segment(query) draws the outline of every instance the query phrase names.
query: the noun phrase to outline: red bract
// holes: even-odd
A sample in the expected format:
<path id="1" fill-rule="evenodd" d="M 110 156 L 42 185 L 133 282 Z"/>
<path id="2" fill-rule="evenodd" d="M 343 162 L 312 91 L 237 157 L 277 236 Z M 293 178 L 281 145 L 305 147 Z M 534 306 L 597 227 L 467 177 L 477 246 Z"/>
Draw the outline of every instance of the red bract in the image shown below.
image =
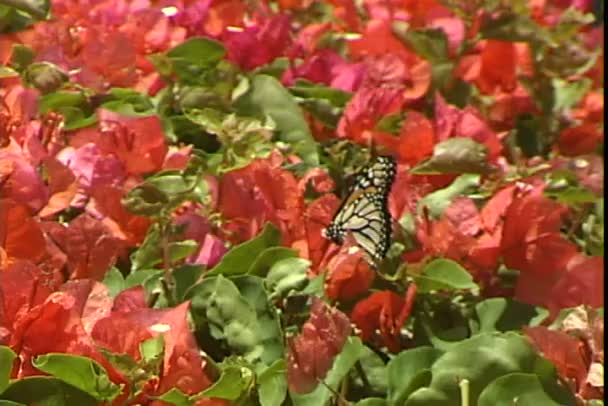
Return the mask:
<path id="1" fill-rule="evenodd" d="M 150 395 L 159 395 L 175 387 L 188 394 L 195 394 L 209 386 L 211 382 L 203 371 L 205 363 L 199 354 L 195 340 L 187 325 L 187 313 L 190 302 L 186 302 L 174 308 L 164 309 L 151 309 L 130 305 L 127 312 L 123 305 L 116 308 L 107 316 L 99 320 L 92 330 L 91 335 L 96 343 L 115 353 L 126 353 L 138 360 L 142 357 L 139 352 L 139 344 L 146 339 L 162 334 L 164 339 L 165 347 L 163 367 L 158 385 Z M 125 291 L 125 294 L 143 296 L 144 291 L 140 288 L 134 291 Z M 119 303 L 124 302 L 119 295 L 115 301 Z M 144 300 L 136 300 L 140 305 L 144 304 Z"/>
<path id="2" fill-rule="evenodd" d="M 435 132 L 437 140 L 440 142 L 453 137 L 463 137 L 470 138 L 477 142 L 486 145 L 488 152 L 488 161 L 493 162 L 498 158 L 502 150 L 502 146 L 496 133 L 482 119 L 480 113 L 476 111 L 473 107 L 468 106 L 462 110 L 447 104 L 441 95 L 437 93 L 435 99 Z"/>
<path id="3" fill-rule="evenodd" d="M 225 217 L 230 220 L 226 227 L 237 235 L 237 239 L 246 240 L 255 236 L 266 222 L 270 221 L 281 230 L 285 244 L 289 245 L 293 240 L 298 239 L 299 222 L 303 211 L 303 203 L 298 191 L 298 184 L 296 178 L 289 172 L 266 160 L 256 160 L 244 168 L 232 171 L 224 175 L 220 181 L 218 207 Z M 247 202 L 246 206 L 242 202 Z"/>
<path id="4" fill-rule="evenodd" d="M 12 349 L 19 354 L 18 365 L 16 372 L 17 377 L 22 377 L 42 374 L 30 364 L 33 357 L 51 352 L 60 352 L 81 355 L 91 357 L 105 367 L 109 374 L 111 380 L 117 383 L 124 383 L 124 380 L 96 349 L 93 340 L 88 336 L 83 323 L 85 310 L 94 319 L 96 311 L 103 311 L 98 305 L 107 306 L 109 302 L 96 300 L 97 304 L 88 303 L 89 295 L 97 295 L 100 288 L 107 296 L 107 289 L 102 285 L 95 282 L 82 280 L 71 286 L 67 286 L 65 291 L 52 293 L 43 303 L 33 308 L 26 314 L 15 321 L 15 329 L 9 344 Z"/>
<path id="5" fill-rule="evenodd" d="M 40 260 L 44 256 L 46 243 L 40 226 L 36 220 L 31 217 L 28 208 L 9 199 L 0 199 L 0 253 L 4 252 L 8 258 L 26 259 L 34 262 Z"/>
<path id="6" fill-rule="evenodd" d="M 521 189 L 505 213 L 505 218 L 502 232 L 501 251 L 506 265 L 513 269 L 517 269 L 523 272 L 531 272 L 549 274 L 563 268 L 577 250 L 576 246 L 563 238 L 560 234 L 561 219 L 567 214 L 567 208 L 543 196 L 543 186 L 522 185 Z"/>
<path id="7" fill-rule="evenodd" d="M 92 200 L 86 208 L 93 216 L 98 216 L 103 217 L 101 221 L 109 228 L 114 236 L 130 245 L 137 245 L 143 241 L 151 222 L 149 218 L 134 215 L 127 211 L 122 204 L 121 200 L 126 193 L 123 189 L 111 186 L 101 186 L 92 190 Z"/>
<path id="8" fill-rule="evenodd" d="M 324 84 L 334 88 L 346 91 L 355 91 L 361 84 L 367 68 L 361 63 L 352 64 L 347 62 L 338 54 L 334 51 L 326 49 L 322 49 L 313 54 L 301 64 L 294 68 L 290 68 L 285 71 L 281 80 L 288 85 L 293 84 L 295 78 L 301 78 L 312 82 Z"/>
<path id="9" fill-rule="evenodd" d="M 550 310 L 552 316 L 556 316 L 561 309 L 583 304 L 601 308 L 604 304 L 604 284 L 603 257 L 587 257 L 581 254 L 577 254 L 571 257 L 570 261 L 561 268 L 553 269 L 551 273 L 533 272 L 522 273 L 518 279 L 515 292 L 515 297 L 522 302 L 545 307 Z"/>
<path id="10" fill-rule="evenodd" d="M 365 299 L 356 304 L 351 314 L 351 319 L 360 330 L 361 337 L 364 341 L 386 346 L 392 352 L 398 352 L 402 347 L 400 340 L 401 334 L 401 330 L 411 313 L 413 307 L 416 294 L 416 286 L 410 283 L 404 298 L 393 292 L 387 290 L 379 292 L 375 292 Z M 376 330 L 379 330 L 379 336 L 377 336 Z"/>
<path id="11" fill-rule="evenodd" d="M 7 345 L 15 327 L 15 322 L 23 317 L 35 306 L 43 302 L 51 292 L 51 287 L 48 280 L 48 275 L 44 274 L 41 270 L 30 262 L 25 260 L 18 260 L 8 264 L 0 264 L 0 345 Z"/>
<path id="12" fill-rule="evenodd" d="M 36 212 L 42 208 L 47 202 L 49 197 L 49 193 L 46 186 L 38 174 L 35 167 L 28 163 L 28 159 L 24 155 L 22 150 L 13 142 L 6 148 L 0 149 L 0 160 L 3 164 L 4 170 L 3 180 L 0 184 L 0 194 L 4 197 L 10 198 L 15 201 L 28 206 L 32 212 Z"/>
<path id="13" fill-rule="evenodd" d="M 422 160 L 431 156 L 435 145 L 435 137 L 433 127 L 431 121 L 422 114 L 415 111 L 408 111 L 405 118 L 398 136 L 380 133 L 376 135 L 376 139 L 379 144 L 385 146 L 388 150 L 398 152 L 399 162 L 413 166 Z"/>
<path id="14" fill-rule="evenodd" d="M 78 191 L 78 184 L 73 172 L 66 166 L 54 158 L 48 158 L 44 163 L 48 175 L 49 191 L 50 197 L 48 202 L 38 214 L 43 218 L 51 216 L 69 207 L 71 202 L 75 197 Z"/>
<path id="15" fill-rule="evenodd" d="M 376 130 L 376 126 L 381 119 L 385 116 L 399 112 L 404 102 L 403 95 L 403 89 L 399 87 L 385 87 L 381 88 L 375 87 L 361 87 L 347 105 L 343 114 L 338 124 L 337 133 L 338 137 L 351 139 L 355 142 L 366 145 L 381 131 Z"/>
<path id="16" fill-rule="evenodd" d="M 48 233 L 57 245 L 66 253 L 68 261 L 68 270 L 71 279 L 88 278 L 96 280 L 101 280 L 108 269 L 114 264 L 120 249 L 119 241 L 113 237 L 112 233 L 104 224 L 85 213 L 80 215 L 71 221 L 68 228 L 56 223 L 54 227 L 49 227 Z"/>
<path id="17" fill-rule="evenodd" d="M 257 25 L 244 28 L 238 31 L 225 31 L 221 38 L 226 46 L 228 59 L 238 65 L 244 70 L 250 70 L 270 62 L 279 56 L 283 54 L 289 44 L 290 30 L 290 18 L 285 15 L 277 15 Z M 257 52 L 250 52 L 253 48 Z"/>
<path id="18" fill-rule="evenodd" d="M 309 320 L 303 325 L 301 333 L 294 337 L 289 337 L 287 341 L 287 378 L 290 391 L 294 393 L 306 393 L 312 391 L 325 376 L 331 367 L 334 358 L 342 349 L 351 330 L 348 318 L 337 309 L 332 309 L 320 299 L 312 296 L 312 303 Z"/>
<path id="19" fill-rule="evenodd" d="M 566 156 L 574 156 L 592 153 L 597 150 L 604 137 L 603 131 L 601 131 L 598 125 L 594 123 L 587 123 L 579 126 L 566 128 L 560 134 L 558 144 L 560 153 Z"/>
<path id="20" fill-rule="evenodd" d="M 594 387 L 588 380 L 590 371 L 591 361 L 591 352 L 583 341 L 573 336 L 561 331 L 552 331 L 545 327 L 540 326 L 538 327 L 524 327 L 524 332 L 531 340 L 534 346 L 548 359 L 555 365 L 558 372 L 572 387 L 573 391 L 579 396 L 584 399 L 601 399 L 603 395 L 601 388 Z"/>
<path id="21" fill-rule="evenodd" d="M 329 299 L 348 301 L 354 299 L 368 291 L 375 277 L 375 273 L 370 267 L 362 249 L 352 249 L 357 246 L 351 238 L 342 245 L 339 252 L 330 260 L 327 266 L 328 270 L 325 282 L 325 291 Z"/>
<path id="22" fill-rule="evenodd" d="M 332 218 L 340 203 L 336 196 L 332 194 L 326 194 L 315 200 L 309 204 L 304 213 L 304 219 L 300 226 L 303 231 L 303 238 L 293 242 L 292 247 L 299 250 L 300 257 L 306 258 L 311 261 L 310 274 L 317 275 L 327 265 L 327 261 L 338 251 L 338 247 L 322 236 L 322 230 L 331 222 Z"/>
<path id="23" fill-rule="evenodd" d="M 123 164 L 127 172 L 131 174 L 140 175 L 161 169 L 167 150 L 165 139 L 160 119 L 156 116 L 137 118 L 125 116 L 106 110 L 98 110 L 101 132 L 82 132 L 72 140 L 72 145 L 77 147 L 93 141 L 102 153 L 115 155 Z"/>

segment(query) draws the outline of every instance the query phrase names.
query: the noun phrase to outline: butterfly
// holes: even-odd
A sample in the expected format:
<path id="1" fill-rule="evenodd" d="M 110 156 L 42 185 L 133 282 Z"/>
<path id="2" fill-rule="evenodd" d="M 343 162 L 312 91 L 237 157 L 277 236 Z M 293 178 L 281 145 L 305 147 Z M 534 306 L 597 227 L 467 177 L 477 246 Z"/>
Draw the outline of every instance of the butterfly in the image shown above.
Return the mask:
<path id="1" fill-rule="evenodd" d="M 356 174 L 354 181 L 348 191 L 348 195 L 338 210 L 331 223 L 324 231 L 324 237 L 337 244 L 343 244 L 348 233 L 352 234 L 356 242 L 370 257 L 373 263 L 377 263 L 383 260 L 390 246 L 391 228 L 391 218 L 387 208 L 387 201 L 396 173 L 396 164 L 393 158 L 384 156 L 379 156 Z"/>

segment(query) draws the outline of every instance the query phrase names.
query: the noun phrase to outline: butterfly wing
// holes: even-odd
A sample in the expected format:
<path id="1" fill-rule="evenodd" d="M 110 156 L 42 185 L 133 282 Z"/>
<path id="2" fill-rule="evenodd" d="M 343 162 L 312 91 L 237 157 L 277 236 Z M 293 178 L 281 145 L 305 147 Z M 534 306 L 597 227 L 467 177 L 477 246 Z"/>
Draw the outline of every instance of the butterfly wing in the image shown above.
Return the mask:
<path id="1" fill-rule="evenodd" d="M 354 183 L 349 190 L 349 195 L 339 209 L 332 222 L 325 231 L 325 236 L 337 244 L 342 244 L 346 235 L 350 233 L 360 247 L 364 249 L 373 261 L 379 262 L 384 258 L 390 244 L 391 226 L 391 218 L 386 207 L 389 193 L 395 176 L 396 165 L 393 159 L 388 157 L 378 157 L 372 164 L 365 167 L 358 173 Z"/>

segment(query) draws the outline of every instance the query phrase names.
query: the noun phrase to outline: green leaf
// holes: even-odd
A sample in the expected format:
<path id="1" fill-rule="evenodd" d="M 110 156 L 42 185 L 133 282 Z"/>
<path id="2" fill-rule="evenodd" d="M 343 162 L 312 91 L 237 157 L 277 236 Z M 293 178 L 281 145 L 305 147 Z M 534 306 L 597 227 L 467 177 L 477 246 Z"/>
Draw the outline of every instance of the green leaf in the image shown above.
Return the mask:
<path id="1" fill-rule="evenodd" d="M 116 267 L 112 267 L 104 276 L 102 283 L 108 288 L 109 293 L 112 298 L 115 298 L 121 291 L 125 289 L 125 280 L 122 274 Z"/>
<path id="2" fill-rule="evenodd" d="M 390 405 L 385 399 L 379 398 L 366 398 L 356 403 L 355 406 L 388 406 Z"/>
<path id="3" fill-rule="evenodd" d="M 150 268 L 160 262 L 160 244 L 161 238 L 158 223 L 154 223 L 148 230 L 147 234 L 143 242 L 139 248 L 131 254 L 131 267 L 132 271 L 143 269 Z"/>
<path id="4" fill-rule="evenodd" d="M 247 273 L 248 269 L 251 267 L 255 260 L 266 248 L 278 245 L 280 241 L 280 231 L 271 223 L 267 223 L 261 233 L 254 238 L 243 243 L 233 248 L 223 256 L 222 260 L 212 269 L 207 274 L 208 276 L 217 275 L 235 275 Z"/>
<path id="5" fill-rule="evenodd" d="M 12 402 L 14 401 L 2 400 L 0 398 L 0 406 L 28 406 L 22 403 Z"/>
<path id="6" fill-rule="evenodd" d="M 8 347 L 4 346 L 0 346 L 0 395 L 8 385 L 11 373 L 13 366 L 13 362 L 17 355 Z"/>
<path id="7" fill-rule="evenodd" d="M 424 58 L 434 64 L 445 62 L 448 58 L 448 41 L 445 32 L 441 29 L 432 28 L 430 29 L 408 30 L 400 37 L 414 50 L 416 54 Z"/>
<path id="8" fill-rule="evenodd" d="M 27 66 L 33 62 L 35 55 L 33 51 L 30 47 L 20 44 L 13 44 L 12 48 L 11 63 L 12 67 L 18 71 L 24 70 Z"/>
<path id="9" fill-rule="evenodd" d="M 287 390 L 286 371 L 286 364 L 284 359 L 278 359 L 261 373 L 258 378 L 258 390 L 261 406 L 269 406 L 282 405 L 286 397 Z"/>
<path id="10" fill-rule="evenodd" d="M 298 251 L 293 249 L 277 246 L 279 247 L 271 247 L 267 248 L 258 255 L 247 272 L 248 274 L 260 276 L 265 276 L 274 264 L 284 259 L 298 257 Z"/>
<path id="11" fill-rule="evenodd" d="M 143 285 L 146 280 L 155 277 L 155 275 L 161 275 L 164 271 L 157 269 L 139 269 L 132 272 L 125 278 L 125 290 L 135 286 Z"/>
<path id="12" fill-rule="evenodd" d="M 352 94 L 338 89 L 310 82 L 302 79 L 298 79 L 294 86 L 290 87 L 289 91 L 296 96 L 305 99 L 321 99 L 329 101 L 332 106 L 339 107 L 344 107 L 352 97 Z"/>
<path id="13" fill-rule="evenodd" d="M 247 381 L 241 374 L 241 368 L 234 366 L 229 366 L 223 370 L 221 376 L 214 384 L 197 395 L 194 398 L 198 399 L 203 398 L 219 398 L 229 400 L 234 400 L 238 399 L 248 386 Z"/>
<path id="14" fill-rule="evenodd" d="M 183 302 L 187 291 L 190 288 L 196 283 L 203 272 L 205 268 L 201 265 L 189 264 L 185 264 L 176 268 L 175 268 L 172 275 L 175 282 L 175 295 L 178 302 Z"/>
<path id="15" fill-rule="evenodd" d="M 283 358 L 284 354 L 283 339 L 283 335 L 279 318 L 275 307 L 271 305 L 267 292 L 264 287 L 264 280 L 258 277 L 249 275 L 234 277 L 233 282 L 238 289 L 242 296 L 252 306 L 256 313 L 258 331 L 257 329 L 254 333 L 261 349 L 258 359 L 253 359 L 257 372 L 269 365 Z"/>
<path id="16" fill-rule="evenodd" d="M 409 173 L 422 175 L 427 174 L 459 174 L 463 173 L 478 174 L 488 174 L 493 170 L 487 161 L 487 149 L 485 145 L 478 143 L 470 138 L 462 137 L 455 137 L 439 143 L 434 148 L 432 157 L 411 169 Z"/>
<path id="17" fill-rule="evenodd" d="M 181 79 L 191 83 L 197 83 L 204 71 L 216 66 L 224 57 L 225 53 L 225 49 L 221 43 L 207 38 L 197 37 L 192 37 L 170 50 L 167 54 L 169 60 L 176 75 Z"/>
<path id="18" fill-rule="evenodd" d="M 135 117 L 144 117 L 156 114 L 154 105 L 148 96 L 129 88 L 112 88 L 104 98 L 104 101 L 101 105 L 102 108 L 128 116 Z"/>
<path id="19" fill-rule="evenodd" d="M 46 113 L 50 111 L 54 111 L 63 115 L 65 120 L 65 130 L 71 130 L 86 127 L 97 122 L 97 117 L 90 105 L 86 97 L 82 92 L 68 91 L 59 91 L 46 94 L 40 97 L 39 106 L 40 113 Z"/>
<path id="20" fill-rule="evenodd" d="M 175 63 L 178 62 L 182 63 L 183 62 L 199 66 L 210 66 L 216 64 L 224 58 L 225 52 L 224 46 L 219 42 L 208 38 L 198 37 L 192 37 L 176 46 L 167 53 L 168 57 Z"/>
<path id="21" fill-rule="evenodd" d="M 274 263 L 265 279 L 266 286 L 270 292 L 270 299 L 274 301 L 280 297 L 284 297 L 292 291 L 300 291 L 307 285 L 308 281 L 307 273 L 311 264 L 308 260 L 301 258 L 287 258 Z"/>
<path id="22" fill-rule="evenodd" d="M 339 385 L 355 364 L 365 353 L 364 346 L 358 337 L 349 337 L 344 347 L 339 355 L 335 359 L 332 367 L 324 380 L 325 385 L 317 385 L 314 391 L 307 394 L 290 394 L 291 399 L 294 406 L 313 406 L 326 405 L 336 392 L 339 391 Z M 326 385 L 333 389 L 334 393 L 325 386 Z"/>
<path id="23" fill-rule="evenodd" d="M 479 333 L 498 331 L 504 332 L 514 330 L 520 330 L 524 326 L 537 326 L 548 317 L 548 311 L 544 309 L 519 302 L 506 298 L 491 298 L 478 303 L 475 308 L 479 321 Z"/>
<path id="24" fill-rule="evenodd" d="M 165 344 L 164 339 L 162 334 L 159 334 L 158 336 L 148 339 L 140 343 L 139 348 L 141 356 L 144 362 L 159 362 L 162 358 L 164 352 Z"/>
<path id="25" fill-rule="evenodd" d="M 423 293 L 428 293 L 437 290 L 469 290 L 478 291 L 479 287 L 473 280 L 472 275 L 456 262 L 448 259 L 437 259 L 426 265 L 421 275 L 414 277 L 418 292 Z"/>
<path id="26" fill-rule="evenodd" d="M 182 392 L 178 389 L 174 387 L 160 396 L 154 397 L 152 399 L 160 400 L 164 402 L 172 404 L 176 406 L 191 406 L 196 402 L 187 395 Z"/>
<path id="27" fill-rule="evenodd" d="M 169 197 L 155 186 L 149 183 L 143 183 L 130 190 L 121 200 L 122 205 L 130 212 L 136 215 L 148 217 L 160 216 L 162 211 L 169 203 Z"/>
<path id="28" fill-rule="evenodd" d="M 9 67 L 5 66 L 0 66 L 0 79 L 9 78 L 13 78 L 19 76 L 19 72 Z"/>
<path id="29" fill-rule="evenodd" d="M 254 304 L 251 303 L 242 296 L 237 287 L 233 282 L 220 275 L 215 277 L 207 277 L 201 282 L 192 287 L 186 294 L 186 298 L 191 300 L 191 310 L 197 330 L 202 331 L 208 330 L 212 338 L 223 341 L 238 355 L 242 355 L 251 362 L 258 360 L 264 350 L 260 344 L 260 339 L 259 335 L 260 329 Z"/>
<path id="30" fill-rule="evenodd" d="M 317 148 L 317 144 L 312 136 L 302 112 L 292 96 L 281 84 L 277 79 L 266 75 L 257 75 L 252 78 L 250 89 L 235 101 L 235 106 L 239 114 L 263 117 L 268 115 L 276 124 L 280 140 L 290 145 L 297 154 L 307 163 L 315 166 L 319 166 L 319 158 Z"/>
<path id="31" fill-rule="evenodd" d="M 547 143 L 546 139 L 541 128 L 542 126 L 541 118 L 528 113 L 517 115 L 514 131 L 514 139 L 516 144 L 527 158 L 544 154 L 547 147 L 546 143 Z"/>
<path id="32" fill-rule="evenodd" d="M 457 178 L 447 187 L 428 194 L 418 202 L 417 212 L 420 214 L 423 208 L 427 207 L 431 216 L 435 218 L 439 218 L 443 212 L 452 202 L 456 198 L 468 192 L 474 188 L 480 186 L 480 176 L 472 174 L 464 174 Z"/>
<path id="33" fill-rule="evenodd" d="M 95 361 L 89 358 L 80 356 L 58 353 L 49 353 L 39 356 L 32 360 L 32 365 L 38 369 L 51 375 L 87 393 L 96 399 L 106 401 L 110 401 L 120 394 L 121 388 L 117 385 L 111 382 L 105 369 Z"/>
<path id="34" fill-rule="evenodd" d="M 173 242 L 168 244 L 168 257 L 171 262 L 175 262 L 186 258 L 195 253 L 199 245 L 197 241 L 191 240 L 186 240 L 182 241 Z"/>
<path id="35" fill-rule="evenodd" d="M 20 403 L 28 405 L 47 406 L 69 406 L 73 405 L 84 406 L 95 406 L 99 405 L 99 401 L 87 393 L 54 377 L 28 377 L 12 381 L 4 392 L 0 396 L 1 399 Z"/>
<path id="36" fill-rule="evenodd" d="M 387 363 L 388 385 L 388 390 L 387 399 L 394 404 L 402 404 L 412 392 L 421 387 L 427 386 L 431 380 L 431 368 L 433 364 L 443 353 L 443 351 L 430 347 L 420 347 L 408 350 L 402 352 L 392 359 Z"/>
<path id="37" fill-rule="evenodd" d="M 50 7 L 50 0 L 16 0 L 9 2 L 5 2 L 5 4 L 8 4 L 20 11 L 29 14 L 37 20 L 41 20 L 46 19 L 49 13 Z"/>
<path id="38" fill-rule="evenodd" d="M 592 86 L 592 82 L 590 79 L 586 78 L 579 79 L 575 81 L 567 81 L 560 78 L 553 78 L 552 82 L 555 93 L 553 111 L 556 113 L 567 112 L 573 107 L 588 93 Z"/>
<path id="39" fill-rule="evenodd" d="M 516 404 L 529 405 L 558 406 L 572 404 L 572 396 L 568 396 L 563 392 L 556 398 L 547 393 L 537 375 L 526 373 L 511 373 L 498 378 L 486 387 L 479 397 L 478 406 L 511 406 Z"/>
<path id="40" fill-rule="evenodd" d="M 443 354 L 432 364 L 431 371 L 432 377 L 429 385 L 418 389 L 412 393 L 404 404 L 406 406 L 425 406 L 430 404 L 438 406 L 454 406 L 460 397 L 459 382 L 465 379 L 469 381 L 470 405 L 477 405 L 480 394 L 497 379 L 505 375 L 518 372 L 534 374 L 543 382 L 543 386 L 551 393 L 564 393 L 563 389 L 558 384 L 556 371 L 549 362 L 543 359 L 524 336 L 510 332 L 480 334 L 462 341 Z M 561 404 L 573 404 L 573 402 L 565 402 Z"/>

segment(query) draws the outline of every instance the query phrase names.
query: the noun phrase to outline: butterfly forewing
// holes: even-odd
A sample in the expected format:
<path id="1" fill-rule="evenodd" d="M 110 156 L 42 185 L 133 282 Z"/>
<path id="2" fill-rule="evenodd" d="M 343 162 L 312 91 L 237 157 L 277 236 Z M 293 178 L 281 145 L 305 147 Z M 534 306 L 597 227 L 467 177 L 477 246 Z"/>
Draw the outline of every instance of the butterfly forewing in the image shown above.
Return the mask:
<path id="1" fill-rule="evenodd" d="M 384 259 L 390 243 L 391 227 L 391 219 L 386 206 L 388 197 L 396 172 L 396 165 L 393 159 L 389 157 L 378 157 L 374 162 L 361 170 L 356 176 L 353 184 L 349 189 L 349 194 L 337 212 L 332 222 L 325 231 L 325 237 L 338 244 L 342 244 L 346 235 L 350 232 L 359 246 L 364 249 L 374 263 Z"/>

